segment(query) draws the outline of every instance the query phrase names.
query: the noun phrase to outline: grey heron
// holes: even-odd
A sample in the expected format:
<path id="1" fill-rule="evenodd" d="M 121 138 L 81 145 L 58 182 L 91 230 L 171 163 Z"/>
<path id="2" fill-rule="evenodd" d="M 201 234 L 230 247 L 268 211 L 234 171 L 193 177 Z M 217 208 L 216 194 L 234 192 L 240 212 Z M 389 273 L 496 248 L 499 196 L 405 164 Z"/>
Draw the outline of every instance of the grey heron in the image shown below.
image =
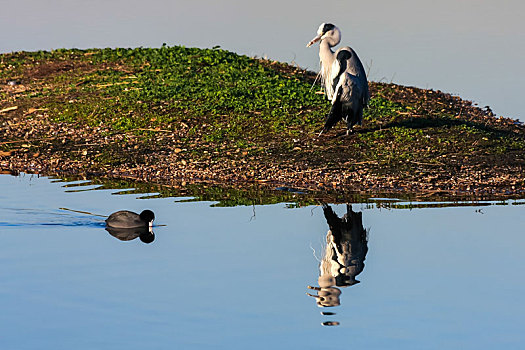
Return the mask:
<path id="1" fill-rule="evenodd" d="M 366 107 L 370 97 L 366 75 L 364 68 L 359 58 L 354 50 L 348 46 L 339 48 L 335 53 L 332 48 L 340 43 L 341 37 L 341 31 L 335 25 L 328 23 L 323 23 L 318 27 L 317 36 L 310 41 L 306 46 L 309 47 L 320 40 L 319 53 L 321 68 L 320 74 L 327 98 L 331 101 L 331 108 L 326 120 L 323 130 L 319 134 L 327 131 L 340 120 L 344 120 L 347 125 L 347 134 L 351 133 L 353 126 L 357 124 L 362 125 L 363 109 Z"/>

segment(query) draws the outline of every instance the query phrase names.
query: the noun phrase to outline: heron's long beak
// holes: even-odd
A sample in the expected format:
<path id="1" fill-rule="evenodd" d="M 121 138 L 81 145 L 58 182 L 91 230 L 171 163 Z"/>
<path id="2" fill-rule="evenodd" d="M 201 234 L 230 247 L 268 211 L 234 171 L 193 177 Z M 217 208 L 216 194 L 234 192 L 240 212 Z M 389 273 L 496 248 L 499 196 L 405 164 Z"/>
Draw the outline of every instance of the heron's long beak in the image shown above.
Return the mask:
<path id="1" fill-rule="evenodd" d="M 321 40 L 323 35 L 321 34 L 318 35 L 309 42 L 306 46 L 307 47 L 309 47 L 320 40 Z"/>

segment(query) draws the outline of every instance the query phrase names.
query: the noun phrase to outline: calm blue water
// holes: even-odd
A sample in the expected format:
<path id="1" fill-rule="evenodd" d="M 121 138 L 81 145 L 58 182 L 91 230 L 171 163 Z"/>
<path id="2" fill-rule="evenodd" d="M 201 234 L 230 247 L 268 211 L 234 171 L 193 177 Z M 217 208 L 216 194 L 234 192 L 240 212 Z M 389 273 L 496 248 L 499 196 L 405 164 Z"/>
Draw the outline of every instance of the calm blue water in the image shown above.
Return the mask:
<path id="1" fill-rule="evenodd" d="M 179 202 L 177 198 L 137 199 L 138 195 L 113 195 L 111 190 L 69 192 L 63 182 L 26 175 L 19 177 L 0 175 L 0 349 L 243 349 L 312 349 L 345 348 L 370 349 L 522 349 L 525 345 L 524 325 L 525 263 L 525 206 L 514 204 L 413 210 L 380 209 L 375 206 L 353 204 L 353 212 L 362 212 L 362 226 L 368 233 L 368 242 L 357 241 L 344 235 L 338 244 L 325 244 L 329 227 L 321 205 L 289 210 L 285 204 L 249 207 L 217 208 L 210 202 Z M 122 242 L 104 230 L 103 217 L 79 213 L 72 210 L 104 215 L 122 209 L 139 211 L 147 207 L 156 213 L 155 241 L 146 245 L 138 239 Z M 320 291 L 310 289 L 331 276 L 347 279 L 352 276 L 361 283 L 345 287 L 329 286 Z M 322 308 L 316 305 L 317 298 L 306 295 L 327 292 L 331 295 L 322 302 L 341 305 Z M 330 205 L 338 218 L 347 212 L 346 205 Z M 320 261 L 331 268 L 330 272 L 320 272 Z M 335 250 L 335 260 L 326 260 L 327 253 Z M 340 323 L 332 327 L 322 326 L 324 322 Z"/>

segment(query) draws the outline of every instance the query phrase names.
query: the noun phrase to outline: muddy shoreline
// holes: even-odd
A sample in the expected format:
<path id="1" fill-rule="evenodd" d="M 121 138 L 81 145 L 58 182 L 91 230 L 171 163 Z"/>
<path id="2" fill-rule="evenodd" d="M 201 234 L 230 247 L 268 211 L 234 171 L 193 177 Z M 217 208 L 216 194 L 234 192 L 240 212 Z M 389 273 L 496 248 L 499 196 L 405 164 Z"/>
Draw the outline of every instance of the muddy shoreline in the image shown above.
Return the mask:
<path id="1" fill-rule="evenodd" d="M 118 133 L 111 136 L 99 137 L 101 128 L 72 128 L 67 124 L 49 122 L 43 114 L 32 119 L 31 130 L 46 131 L 33 139 L 25 138 L 1 142 L 10 146 L 12 150 L 0 152 L 0 167 L 4 172 L 15 174 L 19 172 L 38 174 L 44 176 L 119 179 L 155 184 L 182 189 L 189 184 L 196 184 L 241 189 L 254 186 L 264 190 L 273 190 L 281 188 L 313 194 L 319 197 L 344 199 L 358 194 L 365 195 L 382 194 L 394 197 L 409 197 L 415 199 L 488 200 L 525 197 L 525 190 L 522 185 L 524 170 L 523 166 L 500 166 L 494 169 L 487 168 L 474 170 L 463 165 L 456 165 L 453 172 L 432 164 L 412 162 L 409 166 L 416 176 L 408 179 L 400 179 L 393 174 L 377 175 L 379 162 L 364 162 L 357 164 L 352 172 L 342 168 L 309 167 L 305 159 L 261 158 L 249 157 L 241 151 L 232 152 L 226 157 L 210 157 L 208 161 L 186 161 L 179 155 L 186 150 L 169 145 L 177 141 L 174 136 L 165 132 L 145 149 L 142 139 Z M 126 152 L 126 157 L 134 161 L 116 165 L 102 165 L 97 162 L 97 155 L 110 149 L 121 142 L 126 136 L 126 147 L 115 152 Z M 310 142 L 314 145 L 322 142 L 313 138 Z M 17 127 L 20 134 L 28 134 L 24 129 Z M 15 135 L 14 131 L 8 131 L 9 135 Z"/>

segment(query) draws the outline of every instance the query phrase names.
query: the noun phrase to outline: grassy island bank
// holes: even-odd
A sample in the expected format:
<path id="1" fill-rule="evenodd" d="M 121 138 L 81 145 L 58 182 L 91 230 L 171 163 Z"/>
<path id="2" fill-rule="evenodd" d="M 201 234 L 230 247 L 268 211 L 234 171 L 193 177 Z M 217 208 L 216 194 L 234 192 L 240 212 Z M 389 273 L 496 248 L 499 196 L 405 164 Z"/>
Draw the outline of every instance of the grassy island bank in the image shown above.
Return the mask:
<path id="1" fill-rule="evenodd" d="M 0 167 L 5 171 L 21 171 L 60 176 L 78 175 L 134 180 L 178 187 L 201 183 L 241 188 L 256 185 L 265 188 L 287 187 L 321 193 L 412 193 L 425 198 L 439 195 L 484 198 L 523 197 L 525 188 L 525 127 L 514 120 L 493 115 L 489 108 L 480 109 L 470 102 L 442 92 L 382 83 L 370 83 L 372 98 L 365 114 L 364 123 L 352 136 L 342 137 L 346 127 L 341 123 L 320 138 L 316 137 L 323 125 L 330 103 L 311 89 L 316 74 L 287 64 L 242 56 L 223 50 L 163 46 L 159 48 L 68 50 L 11 53 L 0 55 Z"/>

